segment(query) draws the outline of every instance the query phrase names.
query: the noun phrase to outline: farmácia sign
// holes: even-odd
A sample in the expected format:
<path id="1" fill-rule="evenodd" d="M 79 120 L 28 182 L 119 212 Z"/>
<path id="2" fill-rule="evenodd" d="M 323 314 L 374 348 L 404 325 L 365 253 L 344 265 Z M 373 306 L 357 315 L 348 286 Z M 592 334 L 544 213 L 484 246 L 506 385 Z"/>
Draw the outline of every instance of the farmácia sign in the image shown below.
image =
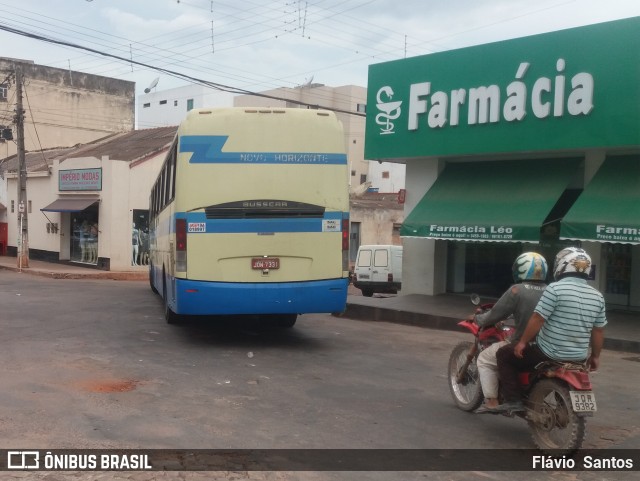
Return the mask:
<path id="1" fill-rule="evenodd" d="M 365 159 L 386 159 L 435 156 L 622 146 L 637 146 L 640 142 L 640 113 L 636 107 L 640 102 L 640 49 L 628 47 L 635 44 L 640 26 L 640 17 L 623 20 L 379 64 L 370 66 L 369 71 Z"/>
<path id="2" fill-rule="evenodd" d="M 439 91 L 431 92 L 432 88 L 431 82 L 411 84 L 408 105 L 408 130 L 418 130 L 421 125 L 420 120 L 424 114 L 428 128 L 441 128 L 460 125 L 462 114 L 466 111 L 466 121 L 468 125 L 491 123 L 506 121 L 522 121 L 527 114 L 528 104 L 534 116 L 541 119 L 551 116 L 562 117 L 566 109 L 570 115 L 588 115 L 593 108 L 593 96 L 594 80 L 591 74 L 584 72 L 574 75 L 571 80 L 571 91 L 565 101 L 566 83 L 565 76 L 560 74 L 565 70 L 565 60 L 560 58 L 557 62 L 558 74 L 553 82 L 549 77 L 541 77 L 535 81 L 529 95 L 527 86 L 522 80 L 530 66 L 527 62 L 521 63 L 515 76 L 516 80 L 503 89 L 498 85 L 494 85 L 456 89 L 449 92 Z M 393 94 L 390 87 L 382 87 L 378 92 L 377 98 L 379 109 L 384 110 L 386 104 L 382 103 L 381 94 L 385 94 L 391 98 Z M 382 126 L 380 134 L 390 134 L 388 115 L 384 115 L 375 122 Z M 501 94 L 504 89 L 505 101 L 501 104 Z"/>

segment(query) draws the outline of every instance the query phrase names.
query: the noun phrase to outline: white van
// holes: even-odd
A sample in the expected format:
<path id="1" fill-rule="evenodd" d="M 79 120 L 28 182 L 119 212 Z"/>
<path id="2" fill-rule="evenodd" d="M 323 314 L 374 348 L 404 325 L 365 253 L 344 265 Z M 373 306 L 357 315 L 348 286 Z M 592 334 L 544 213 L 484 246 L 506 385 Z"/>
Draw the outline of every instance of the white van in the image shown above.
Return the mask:
<path id="1" fill-rule="evenodd" d="M 363 296 L 371 297 L 375 293 L 396 293 L 401 289 L 402 273 L 402 260 L 403 250 L 402 246 L 390 245 L 363 245 L 359 247 L 354 270 L 353 285 L 362 291 Z"/>

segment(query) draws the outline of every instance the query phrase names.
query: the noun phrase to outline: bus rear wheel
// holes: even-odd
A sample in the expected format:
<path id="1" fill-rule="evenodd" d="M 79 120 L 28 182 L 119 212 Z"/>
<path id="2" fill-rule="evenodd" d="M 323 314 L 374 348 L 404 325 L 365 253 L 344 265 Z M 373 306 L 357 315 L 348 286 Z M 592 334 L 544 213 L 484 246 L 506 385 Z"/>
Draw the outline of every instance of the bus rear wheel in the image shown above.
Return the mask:
<path id="1" fill-rule="evenodd" d="M 153 293 L 155 294 L 159 294 L 159 293 L 154 284 L 153 275 L 154 275 L 153 272 L 154 272 L 153 265 L 150 265 L 149 268 L 149 279 L 150 287 Z"/>
<path id="2" fill-rule="evenodd" d="M 176 314 L 170 307 L 168 303 L 168 299 L 166 282 L 166 278 L 163 274 L 163 293 L 164 309 L 164 313 L 165 319 L 168 324 L 179 324 L 182 320 L 180 315 Z"/>
<path id="3" fill-rule="evenodd" d="M 276 321 L 276 327 L 283 328 L 292 328 L 295 324 L 297 320 L 297 314 L 287 314 L 279 317 Z"/>
<path id="4" fill-rule="evenodd" d="M 291 328 L 295 325 L 297 318 L 297 314 L 266 314 L 259 316 L 262 322 L 264 327 L 267 328 L 284 329 Z"/>

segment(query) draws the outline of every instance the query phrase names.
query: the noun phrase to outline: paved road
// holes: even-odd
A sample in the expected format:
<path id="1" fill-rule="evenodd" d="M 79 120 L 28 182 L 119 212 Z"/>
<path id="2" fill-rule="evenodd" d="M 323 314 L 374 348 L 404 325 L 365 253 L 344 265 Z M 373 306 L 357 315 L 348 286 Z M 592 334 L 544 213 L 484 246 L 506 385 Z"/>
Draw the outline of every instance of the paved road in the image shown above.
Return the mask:
<path id="1" fill-rule="evenodd" d="M 4 387 L 0 393 L 0 436 L 2 448 L 294 448 L 528 448 L 532 447 L 524 421 L 466 414 L 452 407 L 444 376 L 449 351 L 465 334 L 383 323 L 370 323 L 319 315 L 301 316 L 294 330 L 262 331 L 249 324 L 239 328 L 212 327 L 210 322 L 170 326 L 163 321 L 160 299 L 151 294 L 145 282 L 54 280 L 0 271 L 0 371 Z M 640 415 L 637 410 L 639 357 L 606 351 L 601 372 L 594 377 L 600 410 L 590 421 L 586 447 L 640 448 Z M 390 479 L 389 473 L 367 473 L 364 477 L 341 473 L 192 473 L 140 473 L 80 473 L 72 479 L 211 479 L 217 476 L 227 479 Z M 64 479 L 60 473 L 0 474 L 0 479 Z M 444 475 L 403 473 L 399 479 L 467 479 L 460 473 Z M 570 474 L 553 479 L 621 479 Z M 504 473 L 485 474 L 490 479 L 511 479 Z"/>

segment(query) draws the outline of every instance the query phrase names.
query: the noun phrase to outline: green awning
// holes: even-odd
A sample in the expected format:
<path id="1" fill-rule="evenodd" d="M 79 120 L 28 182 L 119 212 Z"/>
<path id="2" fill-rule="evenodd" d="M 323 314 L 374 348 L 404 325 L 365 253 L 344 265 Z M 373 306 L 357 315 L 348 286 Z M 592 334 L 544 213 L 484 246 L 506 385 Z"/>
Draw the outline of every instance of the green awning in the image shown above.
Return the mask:
<path id="1" fill-rule="evenodd" d="M 607 158 L 596 174 L 561 222 L 560 238 L 603 242 L 640 244 L 640 156 Z"/>
<path id="2" fill-rule="evenodd" d="M 577 172 L 580 159 L 554 159 L 550 160 L 530 160 L 459 163 L 449 163 L 430 189 L 407 217 L 401 228 L 401 236 L 470 241 L 525 242 L 539 242 L 541 226 L 559 198 Z"/>

